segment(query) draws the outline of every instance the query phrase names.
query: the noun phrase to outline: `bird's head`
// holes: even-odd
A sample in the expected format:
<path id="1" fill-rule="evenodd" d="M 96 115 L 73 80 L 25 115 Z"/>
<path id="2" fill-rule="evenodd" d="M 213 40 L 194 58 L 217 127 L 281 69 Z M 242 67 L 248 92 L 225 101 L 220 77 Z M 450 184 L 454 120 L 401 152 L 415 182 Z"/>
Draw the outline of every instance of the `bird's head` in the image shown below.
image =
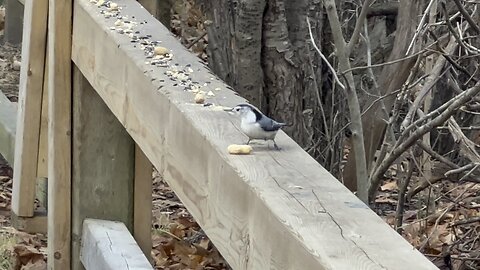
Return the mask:
<path id="1" fill-rule="evenodd" d="M 239 116 L 242 120 L 242 121 L 253 122 L 259 121 L 263 116 L 261 112 L 255 107 L 253 105 L 247 104 L 238 104 L 228 112 Z"/>
<path id="2" fill-rule="evenodd" d="M 253 112 L 254 112 L 254 108 L 250 105 L 248 104 L 240 104 L 236 106 L 230 111 L 233 113 L 242 117 L 247 115 Z"/>

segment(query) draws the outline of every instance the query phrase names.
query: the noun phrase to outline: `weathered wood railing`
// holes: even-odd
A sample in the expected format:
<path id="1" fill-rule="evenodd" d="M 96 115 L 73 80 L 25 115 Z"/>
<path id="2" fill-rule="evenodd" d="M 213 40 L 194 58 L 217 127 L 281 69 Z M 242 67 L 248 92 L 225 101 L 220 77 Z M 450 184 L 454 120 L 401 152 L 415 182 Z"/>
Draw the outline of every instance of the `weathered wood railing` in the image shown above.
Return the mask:
<path id="1" fill-rule="evenodd" d="M 83 223 L 82 239 L 82 243 L 80 255 L 80 259 L 86 270 L 93 270 L 97 269 L 108 270 L 117 270 L 121 269 L 136 270 L 146 270 L 153 269 L 150 263 L 143 253 L 126 227 L 123 223 L 103 220 L 86 219 Z"/>
<path id="2" fill-rule="evenodd" d="M 147 255 L 149 242 L 151 187 L 150 162 L 157 168 L 232 267 L 240 269 L 437 269 L 432 264 L 333 177 L 282 131 L 277 140 L 283 151 L 270 151 L 259 145 L 251 156 L 230 156 L 226 150 L 229 144 L 242 142 L 246 138 L 238 131 L 238 120 L 214 106 L 204 106 L 193 103 L 193 92 L 184 91 L 184 84 L 193 84 L 213 93 L 206 101 L 228 107 L 245 101 L 214 75 L 176 40 L 164 26 L 133 0 L 117 0 L 123 21 L 137 22 L 123 29 L 115 16 L 106 16 L 105 11 L 112 12 L 87 0 L 73 0 L 73 21 L 71 41 L 68 28 L 70 1 L 50 0 L 48 62 L 48 84 L 43 87 L 48 90 L 48 165 L 49 265 L 54 269 L 79 269 L 83 222 L 87 218 L 116 220 L 124 223 Z M 156 42 L 174 55 L 170 63 L 157 65 L 153 64 L 140 43 Z M 44 71 L 29 70 L 28 79 L 34 78 Z M 70 69 L 70 48 L 74 67 Z M 19 206 L 23 194 L 18 191 Z M 131 41 L 134 35 L 138 37 L 138 42 Z M 29 182 L 16 179 L 16 184 Z M 23 161 L 15 155 L 15 163 Z M 26 7 L 33 3 L 26 0 Z"/>

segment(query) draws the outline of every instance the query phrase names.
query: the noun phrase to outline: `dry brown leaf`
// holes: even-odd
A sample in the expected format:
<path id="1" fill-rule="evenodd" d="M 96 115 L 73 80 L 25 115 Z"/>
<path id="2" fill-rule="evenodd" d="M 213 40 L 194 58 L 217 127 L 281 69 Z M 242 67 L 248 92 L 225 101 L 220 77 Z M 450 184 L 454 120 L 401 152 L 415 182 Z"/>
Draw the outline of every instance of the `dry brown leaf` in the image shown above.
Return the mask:
<path id="1" fill-rule="evenodd" d="M 44 255 L 34 247 L 22 244 L 18 244 L 14 246 L 14 252 L 22 265 L 26 265 L 29 261 L 34 263 L 40 260 L 44 261 Z"/>
<path id="2" fill-rule="evenodd" d="M 389 182 L 388 182 L 381 186 L 381 191 L 389 191 L 398 190 L 398 186 L 396 182 L 397 181 L 391 181 Z"/>
<path id="3" fill-rule="evenodd" d="M 47 265 L 45 261 L 42 259 L 43 260 L 38 260 L 32 263 L 33 262 L 30 262 L 27 264 L 21 267 L 21 270 L 43 270 L 47 269 Z"/>
<path id="4" fill-rule="evenodd" d="M 381 196 L 375 199 L 376 204 L 377 203 L 388 203 L 395 204 L 398 202 L 395 200 L 387 197 Z"/>

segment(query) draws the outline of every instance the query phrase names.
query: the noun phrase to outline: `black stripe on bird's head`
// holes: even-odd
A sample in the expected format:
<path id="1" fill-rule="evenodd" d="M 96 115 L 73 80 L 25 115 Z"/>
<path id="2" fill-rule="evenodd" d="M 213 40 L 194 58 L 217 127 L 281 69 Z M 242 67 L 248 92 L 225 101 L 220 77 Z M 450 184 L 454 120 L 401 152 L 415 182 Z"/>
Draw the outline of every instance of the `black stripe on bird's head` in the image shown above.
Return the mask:
<path id="1" fill-rule="evenodd" d="M 257 121 L 259 121 L 263 116 L 263 115 L 257 108 L 252 105 L 244 103 L 245 104 L 239 104 L 232 109 L 233 112 L 240 113 L 240 114 L 243 112 L 251 111 L 255 114 L 256 120 Z"/>

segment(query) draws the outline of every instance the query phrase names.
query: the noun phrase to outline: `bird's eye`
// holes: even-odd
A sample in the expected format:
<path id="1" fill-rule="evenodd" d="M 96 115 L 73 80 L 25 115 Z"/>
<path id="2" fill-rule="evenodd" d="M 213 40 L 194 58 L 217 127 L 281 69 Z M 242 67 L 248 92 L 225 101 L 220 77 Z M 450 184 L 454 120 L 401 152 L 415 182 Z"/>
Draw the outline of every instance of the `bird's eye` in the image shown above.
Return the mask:
<path id="1" fill-rule="evenodd" d="M 235 111 L 238 111 L 236 112 L 240 111 L 240 108 L 236 108 Z"/>

